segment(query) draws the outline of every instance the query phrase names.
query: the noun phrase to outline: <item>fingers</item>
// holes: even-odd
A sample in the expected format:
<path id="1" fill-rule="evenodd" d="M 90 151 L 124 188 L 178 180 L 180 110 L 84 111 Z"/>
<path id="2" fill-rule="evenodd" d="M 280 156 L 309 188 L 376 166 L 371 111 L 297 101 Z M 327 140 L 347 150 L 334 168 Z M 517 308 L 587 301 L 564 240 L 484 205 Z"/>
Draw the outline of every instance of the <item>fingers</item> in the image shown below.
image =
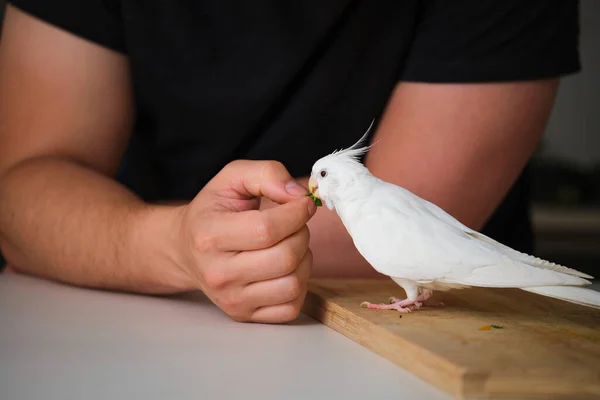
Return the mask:
<path id="1" fill-rule="evenodd" d="M 298 184 L 289 173 L 282 163 L 275 161 L 236 160 L 230 163 L 217 174 L 217 176 L 206 185 L 205 189 L 211 191 L 221 194 L 227 193 L 235 198 L 241 198 L 258 197 L 263 196 L 277 203 L 282 204 L 308 193 L 307 189 Z"/>
<path id="2" fill-rule="evenodd" d="M 312 265 L 312 253 L 308 250 L 309 232 L 306 224 L 316 212 L 316 206 L 311 198 L 304 196 L 309 192 L 296 182 L 281 163 L 270 161 L 253 161 L 243 160 L 230 163 L 207 184 L 193 201 L 186 216 L 186 226 L 196 264 L 201 266 L 199 276 L 203 290 L 218 306 L 237 321 L 280 322 L 294 319 L 298 314 L 306 292 L 306 286 Z M 253 209 L 259 206 L 258 198 L 267 198 L 274 205 L 265 209 Z"/>
<path id="3" fill-rule="evenodd" d="M 212 300 L 224 311 L 235 320 L 242 322 L 255 321 L 254 314 L 258 313 L 258 321 L 281 322 L 296 318 L 306 293 L 307 284 L 311 271 L 313 258 L 311 252 L 307 251 L 295 270 L 284 276 L 269 280 L 253 283 L 249 285 L 227 290 L 212 296 Z M 275 309 L 268 311 L 260 311 L 260 309 L 275 307 Z"/>
<path id="4" fill-rule="evenodd" d="M 306 288 L 306 284 L 310 276 L 313 258 L 311 251 L 307 251 L 299 261 L 295 269 L 286 275 L 271 279 L 251 283 L 244 288 L 242 294 L 243 299 L 256 308 L 266 306 L 270 306 L 289 302 L 299 297 Z"/>
<path id="5" fill-rule="evenodd" d="M 239 252 L 228 261 L 231 268 L 231 273 L 236 279 L 244 284 L 273 279 L 287 275 L 294 271 L 299 263 L 304 257 L 308 250 L 310 235 L 308 227 L 305 225 L 298 231 L 283 240 L 276 245 L 262 250 Z"/>
<path id="6" fill-rule="evenodd" d="M 278 298 L 274 297 L 270 298 L 271 302 L 277 304 L 263 306 L 256 309 L 252 314 L 250 320 L 254 322 L 263 323 L 282 323 L 291 321 L 297 318 L 300 312 L 306 296 L 307 288 L 306 284 L 308 280 L 312 263 L 312 255 L 309 251 L 307 254 L 310 261 L 303 262 L 299 267 L 297 271 L 298 277 L 296 278 L 301 286 L 299 295 L 294 298 L 291 297 L 297 293 L 293 292 L 288 293 L 288 296 L 284 296 L 282 291 L 282 297 Z M 281 283 L 285 277 L 271 282 L 273 284 L 287 285 L 287 282 Z M 276 303 L 276 302 L 287 298 L 291 299 L 285 302 Z M 269 281 L 253 284 L 256 285 L 269 283 Z M 272 289 L 264 287 L 267 291 Z M 271 293 L 277 293 L 275 290 Z"/>
<path id="7" fill-rule="evenodd" d="M 253 314 L 251 320 L 252 322 L 277 324 L 281 323 L 290 322 L 297 318 L 301 310 L 306 295 L 306 291 L 300 297 L 290 302 L 273 306 L 258 308 Z"/>
<path id="8" fill-rule="evenodd" d="M 254 210 L 238 213 L 223 213 L 218 224 L 213 225 L 211 234 L 215 239 L 216 250 L 225 251 L 243 251 L 265 249 L 275 245 L 287 237 L 301 230 L 316 211 L 316 207 L 309 197 L 305 197 L 262 211 Z"/>

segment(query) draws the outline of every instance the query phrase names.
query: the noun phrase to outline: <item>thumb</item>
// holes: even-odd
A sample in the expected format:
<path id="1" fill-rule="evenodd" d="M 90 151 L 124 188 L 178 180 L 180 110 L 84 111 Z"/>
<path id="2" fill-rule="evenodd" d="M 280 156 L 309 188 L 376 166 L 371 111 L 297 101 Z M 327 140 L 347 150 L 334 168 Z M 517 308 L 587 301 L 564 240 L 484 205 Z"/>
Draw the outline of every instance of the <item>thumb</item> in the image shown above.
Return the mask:
<path id="1" fill-rule="evenodd" d="M 205 190 L 218 194 L 239 199 L 245 199 L 263 196 L 276 203 L 282 204 L 307 194 L 308 190 L 297 182 L 289 173 L 282 163 L 275 161 L 235 160 L 226 166 L 206 185 Z"/>

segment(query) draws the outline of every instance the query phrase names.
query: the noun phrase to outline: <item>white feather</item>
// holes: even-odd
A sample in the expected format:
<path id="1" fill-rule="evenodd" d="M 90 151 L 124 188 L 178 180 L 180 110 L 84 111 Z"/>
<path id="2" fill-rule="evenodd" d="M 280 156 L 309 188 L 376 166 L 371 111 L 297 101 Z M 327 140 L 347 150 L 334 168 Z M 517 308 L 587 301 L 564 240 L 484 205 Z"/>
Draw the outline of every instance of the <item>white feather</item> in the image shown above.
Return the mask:
<path id="1" fill-rule="evenodd" d="M 564 286 L 545 286 L 543 287 L 533 287 L 523 288 L 523 290 L 550 297 L 567 301 L 572 303 L 589 306 L 593 308 L 600 309 L 600 292 L 582 287 Z"/>
<path id="2" fill-rule="evenodd" d="M 366 134 L 349 149 L 337 151 L 318 160 L 313 167 L 313 176 L 319 179 L 319 195 L 331 209 L 335 209 L 352 238 L 357 249 L 376 270 L 400 282 L 410 282 L 421 287 L 436 290 L 446 290 L 473 286 L 505 288 L 519 288 L 540 294 L 600 308 L 600 293 L 586 289 L 573 287 L 589 285 L 592 277 L 579 271 L 519 252 L 481 233 L 467 227 L 436 205 L 401 187 L 376 178 L 358 160 L 357 154 L 367 148 L 356 147 L 365 138 Z M 319 178 L 317 171 L 328 170 L 327 178 Z"/>

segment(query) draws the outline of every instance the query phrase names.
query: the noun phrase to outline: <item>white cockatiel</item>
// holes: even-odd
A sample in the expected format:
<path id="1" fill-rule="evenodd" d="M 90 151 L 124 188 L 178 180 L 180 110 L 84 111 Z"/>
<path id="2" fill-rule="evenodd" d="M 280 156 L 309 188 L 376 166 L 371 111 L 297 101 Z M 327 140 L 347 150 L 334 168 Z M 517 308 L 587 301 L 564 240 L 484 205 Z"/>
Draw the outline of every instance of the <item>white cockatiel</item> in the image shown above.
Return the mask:
<path id="1" fill-rule="evenodd" d="M 328 209 L 336 211 L 361 255 L 379 272 L 390 277 L 406 292 L 407 299 L 391 298 L 391 304 L 376 304 L 364 303 L 368 308 L 389 309 L 405 312 L 420 308 L 435 290 L 442 291 L 472 287 L 516 288 L 600 309 L 600 292 L 581 287 L 592 283 L 585 278 L 594 279 L 587 274 L 519 252 L 467 227 L 436 205 L 401 187 L 377 178 L 359 161 L 371 146 L 359 147 L 366 138 L 370 129 L 350 148 L 333 152 L 314 163 L 309 182 L 309 190 L 314 198 L 322 200 Z"/>

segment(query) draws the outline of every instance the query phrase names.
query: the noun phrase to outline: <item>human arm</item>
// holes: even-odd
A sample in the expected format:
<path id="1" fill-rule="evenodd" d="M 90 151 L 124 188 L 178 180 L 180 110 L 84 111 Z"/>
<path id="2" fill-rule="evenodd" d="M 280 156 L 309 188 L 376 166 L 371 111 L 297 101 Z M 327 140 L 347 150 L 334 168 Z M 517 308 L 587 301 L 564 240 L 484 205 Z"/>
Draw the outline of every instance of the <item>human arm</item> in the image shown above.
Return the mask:
<path id="1" fill-rule="evenodd" d="M 157 294 L 200 290 L 235 320 L 274 323 L 292 320 L 299 314 L 312 264 L 312 254 L 308 248 L 309 235 L 306 223 L 316 211 L 314 206 L 301 187 L 288 185 L 293 179 L 281 164 L 267 161 L 238 161 L 230 163 L 210 181 L 190 203 L 182 205 L 157 205 L 144 202 L 114 179 L 130 134 L 133 112 L 127 61 L 124 56 L 42 22 L 9 6 L 0 47 L 0 232 L 0 246 L 10 266 L 20 272 L 85 287 Z M 264 196 L 281 205 L 264 212 L 257 211 L 260 196 Z"/>
<path id="2" fill-rule="evenodd" d="M 123 251 L 132 247 L 125 229 L 129 214 L 143 210 L 143 204 L 132 194 L 111 180 L 116 172 L 127 141 L 133 117 L 126 57 L 80 39 L 32 17 L 9 4 L 7 8 L 0 51 L 0 119 L 0 219 L 2 223 L 1 246 L 10 266 L 18 271 L 84 285 L 131 288 L 123 279 L 136 274 L 119 266 L 125 261 Z M 134 280 L 141 290 L 162 290 L 148 281 Z M 114 240 L 107 242 L 104 232 Z M 155 281 L 149 272 L 146 279 Z M 89 270 L 82 269 L 83 265 L 90 266 Z"/>

